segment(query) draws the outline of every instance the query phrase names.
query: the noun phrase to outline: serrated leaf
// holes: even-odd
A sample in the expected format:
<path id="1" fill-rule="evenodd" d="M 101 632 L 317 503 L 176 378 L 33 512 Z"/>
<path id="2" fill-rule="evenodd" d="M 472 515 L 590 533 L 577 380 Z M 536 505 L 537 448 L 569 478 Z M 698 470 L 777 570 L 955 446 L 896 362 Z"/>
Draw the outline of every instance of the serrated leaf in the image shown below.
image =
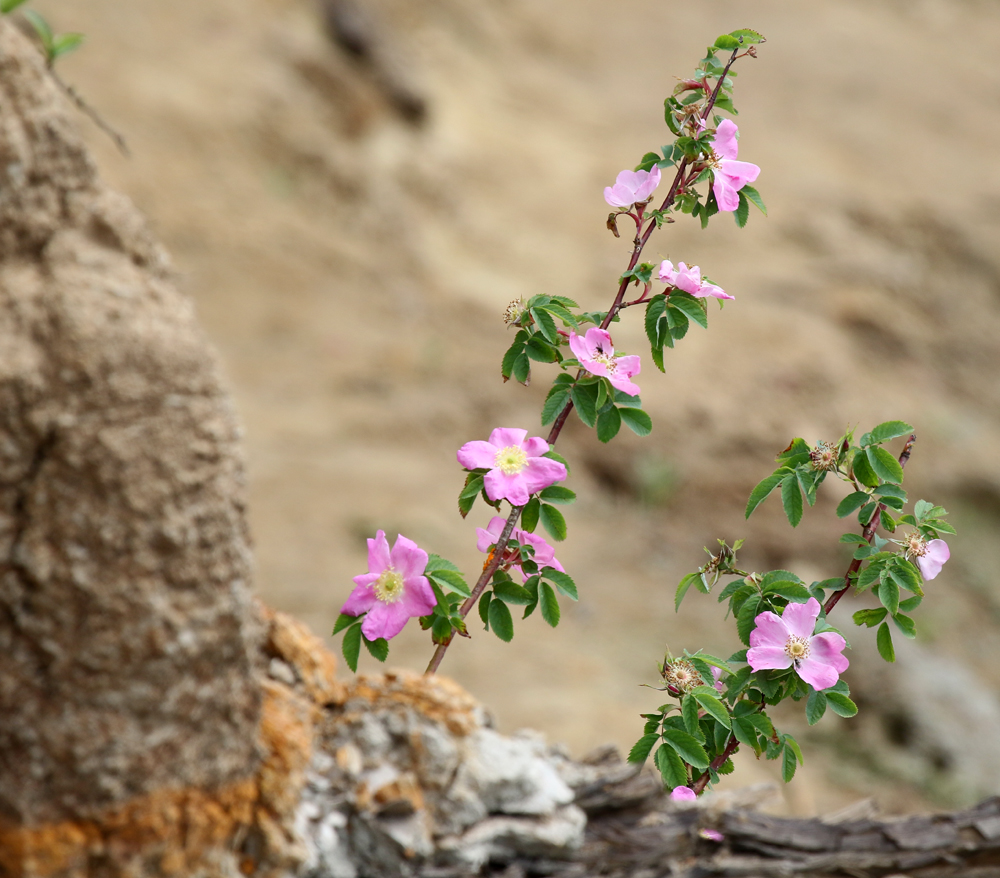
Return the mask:
<path id="1" fill-rule="evenodd" d="M 842 535 L 839 540 L 840 543 L 855 544 L 863 546 L 867 546 L 868 544 L 866 539 L 858 534 L 848 533 Z"/>
<path id="2" fill-rule="evenodd" d="M 891 576 L 881 578 L 878 593 L 880 600 L 889 613 L 893 615 L 898 612 L 899 606 L 899 590 L 898 586 Z"/>
<path id="3" fill-rule="evenodd" d="M 488 612 L 489 622 L 493 633 L 504 642 L 510 642 L 514 634 L 513 622 L 509 608 L 502 600 L 494 599 L 489 604 Z"/>
<path id="4" fill-rule="evenodd" d="M 557 360 L 558 356 L 555 348 L 536 334 L 529 339 L 525 347 L 525 352 L 530 359 L 544 363 L 550 363 Z"/>
<path id="5" fill-rule="evenodd" d="M 912 433 L 914 428 L 909 424 L 905 422 L 896 420 L 884 422 L 878 425 L 867 434 L 873 444 L 881 444 L 894 438 Z"/>
<path id="6" fill-rule="evenodd" d="M 471 591 L 468 585 L 460 574 L 450 570 L 438 570 L 431 573 L 427 574 L 431 579 L 449 588 L 453 591 L 466 597 L 471 596 Z"/>
<path id="7" fill-rule="evenodd" d="M 539 495 L 540 499 L 546 502 L 559 505 L 564 505 L 572 503 L 576 498 L 576 494 L 572 490 L 562 486 L 557 485 L 553 485 L 542 490 Z"/>
<path id="8" fill-rule="evenodd" d="M 865 452 L 872 469 L 877 476 L 885 481 L 897 484 L 901 483 L 903 479 L 903 472 L 902 468 L 894 456 L 885 449 L 877 446 L 869 446 Z"/>
<path id="9" fill-rule="evenodd" d="M 750 747 L 756 751 L 758 747 L 757 735 L 756 728 L 744 717 L 734 717 L 732 719 L 732 734 L 740 743 Z"/>
<path id="10" fill-rule="evenodd" d="M 827 691 L 825 696 L 828 699 L 830 708 L 833 712 L 842 717 L 854 717 L 858 712 L 857 705 L 846 695 L 840 693 Z"/>
<path id="11" fill-rule="evenodd" d="M 761 600 L 759 595 L 753 594 L 747 598 L 740 609 L 737 618 L 737 631 L 741 641 L 745 644 L 749 646 L 749 636 L 755 627 L 755 620 Z"/>
<path id="12" fill-rule="evenodd" d="M 887 662 L 895 662 L 895 652 L 892 642 L 891 633 L 887 623 L 883 622 L 880 626 L 877 633 L 877 646 L 880 656 Z"/>
<path id="13" fill-rule="evenodd" d="M 672 747 L 664 745 L 658 749 L 654 758 L 655 763 L 661 774 L 665 786 L 670 788 L 686 785 L 688 780 L 686 766 L 680 757 Z"/>
<path id="14" fill-rule="evenodd" d="M 575 601 L 578 600 L 578 594 L 577 587 L 573 579 L 569 575 L 564 572 L 551 567 L 545 567 L 542 572 L 542 576 L 546 579 L 554 583 L 558 591 Z"/>
<path id="15" fill-rule="evenodd" d="M 708 325 L 707 312 L 702 300 L 680 290 L 673 290 L 668 299 L 669 305 L 682 311 L 686 317 L 707 329 Z"/>
<path id="16" fill-rule="evenodd" d="M 739 228 L 744 228 L 748 221 L 749 215 L 749 202 L 746 196 L 741 191 L 737 193 L 738 195 L 738 204 L 736 209 L 733 213 L 735 222 Z"/>
<path id="17" fill-rule="evenodd" d="M 919 594 L 900 602 L 900 610 L 908 613 L 913 611 L 918 608 L 922 601 L 923 597 Z"/>
<path id="18" fill-rule="evenodd" d="M 716 720 L 716 722 L 728 729 L 731 727 L 731 723 L 729 713 L 722 702 L 716 695 L 702 692 L 697 692 L 694 696 L 703 709 Z"/>
<path id="19" fill-rule="evenodd" d="M 765 41 L 763 36 L 758 31 L 746 28 L 731 31 L 730 35 L 742 41 L 743 45 L 748 45 L 761 43 Z"/>
<path id="20" fill-rule="evenodd" d="M 869 495 L 863 492 L 853 492 L 843 499 L 838 505 L 836 511 L 837 518 L 844 518 L 863 506 L 870 500 Z"/>
<path id="21" fill-rule="evenodd" d="M 782 504 L 787 518 L 792 527 L 796 527 L 801 520 L 803 512 L 803 505 L 802 496 L 797 478 L 794 473 L 785 477 L 781 482 L 782 494 Z"/>
<path id="22" fill-rule="evenodd" d="M 356 672 L 359 658 L 361 644 L 362 634 L 360 625 L 356 625 L 347 628 L 342 643 L 342 653 L 345 660 L 352 672 Z"/>
<path id="23" fill-rule="evenodd" d="M 864 451 L 859 451 L 853 459 L 852 467 L 854 476 L 863 484 L 869 487 L 877 487 L 879 483 L 878 477 L 872 468 Z"/>
<path id="24" fill-rule="evenodd" d="M 359 617 L 352 615 L 341 613 L 335 623 L 335 625 L 332 631 L 332 635 L 335 635 L 352 624 L 359 621 Z"/>
<path id="25" fill-rule="evenodd" d="M 752 513 L 756 508 L 782 481 L 785 477 L 788 471 L 786 468 L 781 468 L 771 475 L 767 477 L 757 484 L 751 493 L 745 511 L 745 518 L 749 518 Z"/>
<path id="26" fill-rule="evenodd" d="M 607 443 L 617 435 L 621 427 L 622 419 L 621 415 L 616 407 L 612 406 L 599 414 L 596 421 L 598 439 L 603 443 Z"/>
<path id="27" fill-rule="evenodd" d="M 767 213 L 767 209 L 758 191 L 759 190 L 749 184 L 745 184 L 740 191 L 740 194 L 743 195 L 761 211 L 766 217 Z"/>
<path id="28" fill-rule="evenodd" d="M 633 764 L 643 764 L 646 760 L 653 747 L 658 741 L 660 736 L 656 733 L 644 734 L 633 746 L 628 754 L 627 761 Z"/>
<path id="29" fill-rule="evenodd" d="M 681 707 L 681 713 L 684 723 L 685 728 L 689 734 L 696 738 L 699 742 L 704 743 L 704 736 L 701 731 L 699 710 L 698 703 L 691 695 L 685 695 L 682 700 Z"/>
<path id="30" fill-rule="evenodd" d="M 517 382 L 526 385 L 529 383 L 530 375 L 530 362 L 526 353 L 522 350 L 514 359 L 512 371 L 512 375 Z"/>
<path id="31" fill-rule="evenodd" d="M 550 448 L 551 449 L 541 456 L 547 458 L 561 462 L 566 469 L 567 476 L 571 475 L 571 468 L 566 458 L 554 450 Z"/>
<path id="32" fill-rule="evenodd" d="M 540 507 L 540 520 L 545 529 L 554 540 L 559 541 L 566 540 L 567 530 L 565 519 L 561 512 L 556 508 L 548 504 L 543 503 Z"/>
<path id="33" fill-rule="evenodd" d="M 690 587 L 695 581 L 700 579 L 701 574 L 696 572 L 685 575 L 679 583 L 675 593 L 675 612 L 679 609 L 680 604 Z"/>
<path id="34" fill-rule="evenodd" d="M 921 577 L 915 565 L 909 560 L 897 556 L 893 564 L 891 571 L 893 577 L 897 583 L 901 587 L 917 595 L 922 595 L 921 581 Z"/>
<path id="35" fill-rule="evenodd" d="M 787 783 L 793 779 L 797 768 L 798 763 L 794 751 L 786 744 L 783 750 L 782 757 L 782 779 Z"/>
<path id="36" fill-rule="evenodd" d="M 597 419 L 597 413 L 596 402 L 598 390 L 596 384 L 586 385 L 578 384 L 571 390 L 571 397 L 581 421 L 588 427 L 594 427 Z"/>
<path id="37" fill-rule="evenodd" d="M 554 345 L 558 343 L 559 336 L 557 327 L 553 316 L 547 311 L 538 307 L 530 309 L 530 313 L 536 324 L 540 332 L 548 342 Z"/>
<path id="38" fill-rule="evenodd" d="M 704 769 L 708 767 L 710 761 L 704 748 L 694 737 L 686 732 L 670 728 L 664 728 L 663 738 L 686 763 L 697 769 Z"/>
<path id="39" fill-rule="evenodd" d="M 560 385 L 556 385 L 550 391 L 543 405 L 541 415 L 541 423 L 544 427 L 555 420 L 569 401 L 570 399 L 570 392 Z"/>
<path id="40" fill-rule="evenodd" d="M 652 431 L 652 422 L 650 417 L 644 410 L 636 408 L 619 408 L 618 413 L 622 422 L 634 433 L 639 436 L 646 436 Z"/>
<path id="41" fill-rule="evenodd" d="M 541 582 L 539 589 L 539 605 L 542 617 L 552 628 L 557 627 L 561 617 L 561 613 L 557 598 L 553 589 L 548 582 Z"/>
<path id="42" fill-rule="evenodd" d="M 478 610 L 480 617 L 484 624 L 487 630 L 489 630 L 489 608 L 493 599 L 491 591 L 485 591 L 480 598 L 478 604 Z"/>
<path id="43" fill-rule="evenodd" d="M 371 641 L 362 635 L 363 642 L 367 650 L 374 658 L 380 662 L 385 662 L 389 653 L 389 646 L 388 642 L 385 638 L 381 638 Z"/>
<path id="44" fill-rule="evenodd" d="M 809 725 L 815 725 L 822 717 L 825 713 L 827 706 L 827 696 L 822 692 L 811 689 L 806 705 L 806 717 Z"/>
<path id="45" fill-rule="evenodd" d="M 766 596 L 773 595 L 785 598 L 791 602 L 800 603 L 805 603 L 810 599 L 811 595 L 808 588 L 801 584 L 787 581 L 779 581 L 762 587 L 762 593 Z"/>
<path id="46" fill-rule="evenodd" d="M 916 626 L 913 619 L 901 613 L 893 614 L 893 622 L 905 637 L 913 640 L 916 636 Z"/>
<path id="47" fill-rule="evenodd" d="M 532 497 L 522 509 L 521 518 L 521 528 L 527 532 L 533 533 L 537 526 L 540 513 L 540 500 L 536 497 Z"/>
<path id="48" fill-rule="evenodd" d="M 524 606 L 529 604 L 534 600 L 534 596 L 526 589 L 522 586 L 515 583 L 511 580 L 494 581 L 493 586 L 493 590 L 495 597 L 509 604 L 520 605 Z"/>
<path id="49" fill-rule="evenodd" d="M 514 363 L 518 356 L 523 352 L 525 342 L 527 338 L 527 333 L 522 330 L 517 333 L 513 342 L 504 355 L 501 368 L 502 375 L 505 381 L 510 378 L 513 373 Z"/>
<path id="50" fill-rule="evenodd" d="M 884 608 L 874 608 L 870 609 L 865 609 L 855 612 L 852 617 L 854 624 L 871 628 L 883 621 L 886 616 L 888 611 Z"/>

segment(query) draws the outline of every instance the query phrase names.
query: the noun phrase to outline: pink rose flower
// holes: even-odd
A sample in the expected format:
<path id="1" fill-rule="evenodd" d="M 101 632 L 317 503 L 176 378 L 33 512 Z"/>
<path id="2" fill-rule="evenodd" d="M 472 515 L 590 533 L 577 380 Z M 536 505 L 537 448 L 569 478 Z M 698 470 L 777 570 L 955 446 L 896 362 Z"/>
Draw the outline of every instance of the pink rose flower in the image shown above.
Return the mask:
<path id="1" fill-rule="evenodd" d="M 711 671 L 714 682 L 714 688 L 721 693 L 724 691 L 724 686 L 721 681 L 721 677 L 724 672 L 719 668 L 712 666 Z"/>
<path id="2" fill-rule="evenodd" d="M 713 154 L 709 161 L 709 166 L 713 173 L 713 188 L 718 206 L 721 211 L 735 211 L 739 205 L 738 192 L 745 184 L 755 182 L 760 172 L 760 168 L 752 163 L 737 161 L 738 147 L 736 136 L 739 127 L 728 118 L 719 125 L 712 144 Z"/>
<path id="3" fill-rule="evenodd" d="M 615 186 L 604 188 L 604 197 L 608 204 L 614 207 L 627 208 L 638 202 L 644 202 L 658 186 L 661 178 L 661 172 L 659 166 L 655 166 L 649 171 L 637 171 L 623 170 L 617 176 Z"/>
<path id="4" fill-rule="evenodd" d="M 684 262 L 680 262 L 675 270 L 671 260 L 664 260 L 659 267 L 658 277 L 661 281 L 687 293 L 697 298 L 706 297 L 714 297 L 719 299 L 734 300 L 734 296 L 728 294 L 718 286 L 703 280 L 699 266 L 688 267 Z"/>
<path id="5" fill-rule="evenodd" d="M 566 478 L 566 468 L 562 463 L 542 456 L 549 450 L 549 444 L 539 437 L 527 438 L 527 431 L 521 429 L 497 428 L 492 431 L 488 441 L 477 440 L 465 444 L 457 452 L 458 462 L 467 469 L 486 468 L 490 470 L 484 477 L 484 486 L 487 496 L 494 501 L 506 499 L 514 506 L 523 506 L 529 501 L 530 495 Z"/>
<path id="6" fill-rule="evenodd" d="M 374 539 L 368 539 L 368 573 L 353 577 L 356 586 L 341 609 L 344 614 L 355 616 L 368 612 L 360 627 L 367 640 L 390 639 L 400 632 L 409 618 L 427 615 L 432 612 L 437 602 L 429 581 L 423 574 L 429 555 L 406 537 L 399 535 L 391 551 L 383 531 L 379 530 Z"/>
<path id="7" fill-rule="evenodd" d="M 915 541 L 911 540 L 911 545 L 908 554 L 912 554 L 924 580 L 929 581 L 935 578 L 940 572 L 944 564 L 950 557 L 950 550 L 946 542 L 941 539 L 934 539 L 927 542 L 919 538 Z"/>
<path id="8" fill-rule="evenodd" d="M 623 355 L 615 356 L 610 334 L 605 330 L 593 326 L 581 337 L 571 330 L 569 338 L 570 350 L 588 373 L 608 378 L 613 387 L 631 396 L 640 394 L 640 388 L 630 380 L 632 376 L 640 373 L 641 369 L 640 357 L 635 355 Z"/>
<path id="9" fill-rule="evenodd" d="M 819 602 L 814 598 L 805 603 L 788 603 L 781 617 L 772 612 L 761 613 L 755 619 L 755 628 L 750 635 L 750 648 L 747 653 L 747 660 L 753 670 L 793 668 L 802 679 L 819 692 L 836 684 L 840 674 L 848 668 L 850 662 L 841 654 L 846 645 L 843 637 L 833 632 L 813 633 L 820 610 Z"/>
<path id="10" fill-rule="evenodd" d="M 696 793 L 691 788 L 684 786 L 679 786 L 672 789 L 669 797 L 672 801 L 679 802 L 683 802 L 696 801 L 697 797 Z"/>
<path id="11" fill-rule="evenodd" d="M 543 538 L 539 535 L 516 528 L 512 531 L 511 538 L 518 541 L 522 545 L 531 546 L 534 550 L 533 559 L 540 569 L 550 567 L 565 573 L 563 566 L 554 556 L 555 549 Z M 487 528 L 477 528 L 477 547 L 479 551 L 486 553 L 496 544 L 504 528 L 506 521 L 503 517 L 496 516 L 491 519 Z M 512 569 L 516 570 L 523 580 L 527 578 L 519 565 L 512 565 Z"/>

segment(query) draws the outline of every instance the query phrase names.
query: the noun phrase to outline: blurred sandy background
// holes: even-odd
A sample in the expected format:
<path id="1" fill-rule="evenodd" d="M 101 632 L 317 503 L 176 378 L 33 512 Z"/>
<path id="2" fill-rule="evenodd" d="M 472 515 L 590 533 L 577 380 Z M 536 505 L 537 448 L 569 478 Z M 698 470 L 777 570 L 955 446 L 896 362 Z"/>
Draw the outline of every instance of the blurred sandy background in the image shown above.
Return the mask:
<path id="1" fill-rule="evenodd" d="M 847 563 L 832 490 L 792 533 L 773 500 L 748 524 L 741 517 L 746 495 L 793 435 L 832 440 L 848 426 L 901 417 L 915 424 L 920 438 L 906 476 L 912 494 L 947 504 L 961 533 L 919 616 L 922 638 L 903 653 L 889 690 L 856 628 L 851 684 L 868 717 L 801 729 L 809 761 L 786 795 L 794 812 L 826 811 L 866 794 L 895 810 L 965 803 L 1000 788 L 997 736 L 1000 659 L 997 522 L 1000 518 L 1000 247 L 1000 69 L 990 49 L 1000 35 L 1000 7 L 986 0 L 841 0 L 837 3 L 544 0 L 369 0 L 336 4 L 342 44 L 330 39 L 318 0 L 34 0 L 58 31 L 83 31 L 88 43 L 58 68 L 127 138 L 134 156 L 126 161 L 86 119 L 79 119 L 106 176 L 148 214 L 225 362 L 245 427 L 259 593 L 327 635 L 356 574 L 365 570 L 364 538 L 383 526 L 476 572 L 475 527 L 489 520 L 482 505 L 463 523 L 454 508 L 462 478 L 453 450 L 499 424 L 536 429 L 547 369 L 530 389 L 500 383 L 499 362 L 509 338 L 500 316 L 509 300 L 543 291 L 574 296 L 587 308 L 607 307 L 630 246 L 607 233 L 602 188 L 668 139 L 661 102 L 719 32 L 753 26 L 769 41 L 736 69 L 742 157 L 763 167 L 758 186 L 770 209 L 741 232 L 724 216 L 702 233 L 696 222 L 679 222 L 654 236 L 646 257 L 696 263 L 738 299 L 669 353 L 666 376 L 647 363 L 640 382 L 655 431 L 646 441 L 624 434 L 605 449 L 575 421 L 560 440 L 580 501 L 568 511 L 570 538 L 557 553 L 582 591 L 555 633 L 533 616 L 508 647 L 483 632 L 451 649 L 443 667 L 493 708 L 503 730 L 532 725 L 579 754 L 607 740 L 628 748 L 641 729 L 637 714 L 660 702 L 648 688 L 665 645 L 729 654 L 738 644 L 711 599 L 693 594 L 675 617 L 673 587 L 717 537 L 748 537 L 745 566 L 789 567 L 808 579 L 840 575 Z M 392 663 L 422 670 L 431 652 L 415 626 L 393 643 Z M 642 354 L 645 344 L 636 314 L 614 333 L 618 348 Z M 776 766 L 744 758 L 738 782 L 777 778 Z"/>

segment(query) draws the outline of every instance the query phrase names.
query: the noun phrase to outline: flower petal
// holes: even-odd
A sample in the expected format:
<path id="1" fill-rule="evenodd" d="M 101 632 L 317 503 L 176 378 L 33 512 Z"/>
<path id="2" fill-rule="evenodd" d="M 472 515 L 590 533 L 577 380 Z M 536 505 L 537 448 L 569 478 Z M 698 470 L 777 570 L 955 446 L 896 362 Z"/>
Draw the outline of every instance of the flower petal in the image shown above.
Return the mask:
<path id="1" fill-rule="evenodd" d="M 467 443 L 457 450 L 456 456 L 459 463 L 467 469 L 486 468 L 494 468 L 496 456 L 499 449 L 488 441 L 476 440 Z"/>
<path id="2" fill-rule="evenodd" d="M 529 458 L 526 468 L 520 473 L 528 493 L 535 493 L 557 482 L 565 479 L 567 475 L 565 465 L 558 461 L 549 458 L 539 457 Z M 522 505 L 522 503 L 516 503 L 513 505 Z M 526 497 L 523 502 L 528 502 Z"/>
<path id="3" fill-rule="evenodd" d="M 526 470 L 518 474 L 506 475 L 499 469 L 495 469 L 484 475 L 484 487 L 489 498 L 494 501 L 506 499 L 514 506 L 522 506 L 528 502 L 530 493 L 525 482 Z M 531 459 L 547 461 L 547 458 Z"/>
<path id="4" fill-rule="evenodd" d="M 803 638 L 810 638 L 813 634 L 816 622 L 820 612 L 819 602 L 814 598 L 810 598 L 806 603 L 789 603 L 783 611 L 782 619 L 791 635 Z"/>
<path id="5" fill-rule="evenodd" d="M 783 651 L 788 639 L 789 632 L 781 617 L 772 612 L 768 611 L 758 615 L 755 619 L 755 628 L 750 634 L 750 647 L 775 647 Z"/>
<path id="6" fill-rule="evenodd" d="M 825 663 L 832 667 L 838 674 L 846 671 L 849 666 L 849 660 L 842 654 L 846 644 L 845 638 L 835 632 L 824 632 L 814 636 L 810 640 L 810 660 L 814 659 Z"/>
<path id="7" fill-rule="evenodd" d="M 617 371 L 608 375 L 611 385 L 618 390 L 631 396 L 637 396 L 641 391 L 638 385 L 630 380 L 627 373 Z"/>
<path id="8" fill-rule="evenodd" d="M 584 337 L 577 334 L 571 329 L 569 339 L 569 346 L 573 354 L 578 360 L 582 362 L 593 357 L 593 350 Z"/>
<path id="9" fill-rule="evenodd" d="M 607 331 L 597 327 L 592 327 L 587 332 L 585 337 L 593 357 L 599 350 L 604 354 L 608 356 L 613 355 L 614 351 L 614 346 L 610 335 Z"/>
<path id="10" fill-rule="evenodd" d="M 375 539 L 367 539 L 368 553 L 368 573 L 380 574 L 391 564 L 389 546 L 384 531 L 378 529 Z"/>
<path id="11" fill-rule="evenodd" d="M 792 660 L 785 652 L 783 647 L 769 646 L 752 647 L 747 652 L 747 660 L 753 670 L 772 669 L 784 669 L 791 666 Z"/>
<path id="12" fill-rule="evenodd" d="M 396 571 L 402 575 L 405 582 L 407 578 L 421 576 L 428 562 L 428 553 L 422 549 L 413 541 L 399 534 L 391 552 L 391 562 Z"/>
<path id="13" fill-rule="evenodd" d="M 926 548 L 926 554 L 915 559 L 925 581 L 933 580 L 940 572 L 944 564 L 950 557 L 950 550 L 946 542 L 940 539 L 935 539 L 928 542 Z"/>
<path id="14" fill-rule="evenodd" d="M 415 576 L 404 579 L 404 592 L 403 597 L 399 602 L 406 610 L 408 617 L 424 616 L 432 612 L 438 603 L 428 579 L 423 576 Z"/>
<path id="15" fill-rule="evenodd" d="M 612 187 L 605 187 L 604 192 L 604 197 L 609 206 L 625 208 L 630 207 L 633 202 L 630 199 L 631 193 L 623 187 L 616 186 Z"/>
<path id="16" fill-rule="evenodd" d="M 839 678 L 837 670 L 831 665 L 810 656 L 800 661 L 795 672 L 807 683 L 819 692 L 836 684 Z"/>
<path id="17" fill-rule="evenodd" d="M 738 143 L 737 139 L 738 127 L 732 120 L 726 119 L 718 127 L 712 146 L 716 153 L 721 157 L 725 159 L 736 159 L 738 152 Z"/>
<path id="18" fill-rule="evenodd" d="M 665 260 L 661 262 L 658 272 L 658 276 L 659 280 L 665 283 L 673 285 L 675 283 L 676 273 L 673 265 L 670 260 Z"/>
<path id="19" fill-rule="evenodd" d="M 655 165 L 649 172 L 642 171 L 636 172 L 636 176 L 642 178 L 636 189 L 635 196 L 635 201 L 645 201 L 658 186 L 661 178 L 661 172 L 659 167 Z"/>
<path id="20" fill-rule="evenodd" d="M 720 164 L 722 175 L 726 177 L 734 188 L 738 190 L 748 183 L 755 181 L 759 175 L 760 171 L 760 167 L 752 163 L 746 162 L 723 160 Z"/>
<path id="21" fill-rule="evenodd" d="M 726 211 L 731 212 L 736 210 L 739 205 L 739 199 L 736 191 L 733 187 L 731 181 L 726 178 L 722 173 L 716 170 L 713 174 L 713 182 L 712 186 L 718 206 L 721 211 Z"/>
<path id="22" fill-rule="evenodd" d="M 357 616 L 371 609 L 376 600 L 372 586 L 381 574 L 376 573 L 360 575 L 354 578 L 356 585 L 339 612 L 349 615 Z"/>
<path id="23" fill-rule="evenodd" d="M 494 516 L 491 520 L 486 528 L 477 528 L 477 547 L 479 551 L 485 553 L 489 551 L 489 547 L 497 543 L 506 522 L 504 518 L 499 516 Z"/>
<path id="24" fill-rule="evenodd" d="M 368 640 L 375 640 L 379 638 L 391 639 L 401 631 L 410 617 L 402 601 L 389 604 L 377 600 L 361 624 L 362 632 Z"/>
<path id="25" fill-rule="evenodd" d="M 684 786 L 678 786 L 673 789 L 669 798 L 673 801 L 696 801 L 697 796 L 691 788 Z"/>
<path id="26" fill-rule="evenodd" d="M 521 447 L 530 458 L 540 457 L 549 451 L 549 444 L 543 439 L 539 437 L 530 437 L 524 441 Z"/>
<path id="27" fill-rule="evenodd" d="M 491 433 L 489 439 L 489 444 L 494 445 L 497 450 L 512 446 L 517 447 L 521 447 L 527 435 L 527 430 L 516 428 L 496 428 Z"/>

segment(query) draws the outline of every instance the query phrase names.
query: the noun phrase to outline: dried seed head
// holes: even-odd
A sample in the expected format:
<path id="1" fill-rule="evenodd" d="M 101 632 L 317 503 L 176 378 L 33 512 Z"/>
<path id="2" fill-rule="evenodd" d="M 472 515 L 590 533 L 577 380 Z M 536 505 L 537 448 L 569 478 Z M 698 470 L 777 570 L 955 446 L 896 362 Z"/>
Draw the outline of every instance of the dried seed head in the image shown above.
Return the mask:
<path id="1" fill-rule="evenodd" d="M 836 468 L 838 459 L 838 445 L 835 443 L 819 442 L 814 450 L 810 451 L 809 455 L 812 469 L 816 471 L 829 471 Z"/>
<path id="2" fill-rule="evenodd" d="M 686 659 L 676 659 L 664 663 L 662 676 L 666 684 L 684 693 L 704 684 L 702 677 L 692 662 Z"/>

